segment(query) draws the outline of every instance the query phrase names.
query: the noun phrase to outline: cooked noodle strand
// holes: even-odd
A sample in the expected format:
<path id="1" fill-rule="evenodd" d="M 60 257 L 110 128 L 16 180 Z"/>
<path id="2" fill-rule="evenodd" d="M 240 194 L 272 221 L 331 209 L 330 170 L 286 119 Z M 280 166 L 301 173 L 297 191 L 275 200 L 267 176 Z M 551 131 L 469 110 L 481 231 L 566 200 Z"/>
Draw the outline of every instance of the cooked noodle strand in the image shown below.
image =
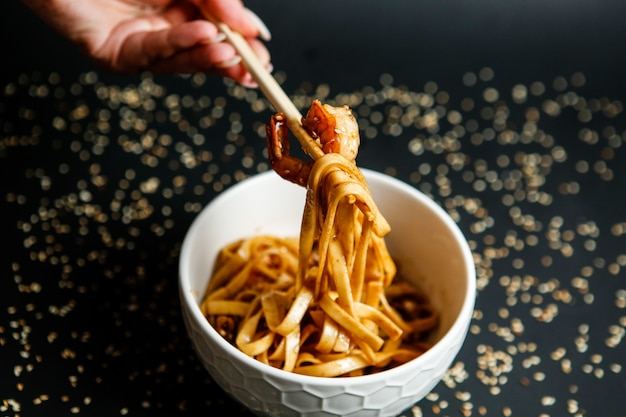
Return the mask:
<path id="1" fill-rule="evenodd" d="M 364 177 L 353 161 L 338 153 L 327 153 L 315 160 L 310 171 L 299 239 L 264 236 L 254 236 L 226 245 L 217 258 L 214 273 L 201 306 L 202 311 L 223 336 L 248 355 L 264 363 L 290 372 L 327 377 L 361 375 L 382 370 L 418 357 L 429 346 L 424 337 L 437 325 L 437 316 L 425 298 L 416 288 L 395 279 L 397 266 L 387 250 L 384 237 L 391 229 L 374 202 Z"/>

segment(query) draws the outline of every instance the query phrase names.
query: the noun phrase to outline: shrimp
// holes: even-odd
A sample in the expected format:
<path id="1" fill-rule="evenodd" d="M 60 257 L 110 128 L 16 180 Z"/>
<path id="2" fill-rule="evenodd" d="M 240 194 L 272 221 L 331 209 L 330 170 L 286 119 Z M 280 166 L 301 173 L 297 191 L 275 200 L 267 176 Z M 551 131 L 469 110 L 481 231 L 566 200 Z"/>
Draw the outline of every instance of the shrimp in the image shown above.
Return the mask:
<path id="1" fill-rule="evenodd" d="M 321 104 L 319 100 L 314 100 L 311 107 L 302 122 L 303 127 L 312 135 L 314 139 L 319 138 L 324 153 L 339 153 L 351 161 L 355 161 L 360 143 L 359 131 L 357 122 L 349 107 L 346 105 L 339 107 L 334 107 L 327 104 Z"/>
<path id="2" fill-rule="evenodd" d="M 314 140 L 318 141 L 323 153 L 339 153 L 351 162 L 355 162 L 360 142 L 359 131 L 356 119 L 348 106 L 334 107 L 327 104 L 323 104 L 318 100 L 314 100 L 306 116 L 302 118 L 302 126 Z M 266 127 L 266 135 L 269 158 L 273 168 L 282 178 L 302 186 L 306 185 L 314 161 L 303 161 L 290 155 L 290 147 L 286 119 L 283 113 L 277 113 L 271 117 L 270 125 Z"/>

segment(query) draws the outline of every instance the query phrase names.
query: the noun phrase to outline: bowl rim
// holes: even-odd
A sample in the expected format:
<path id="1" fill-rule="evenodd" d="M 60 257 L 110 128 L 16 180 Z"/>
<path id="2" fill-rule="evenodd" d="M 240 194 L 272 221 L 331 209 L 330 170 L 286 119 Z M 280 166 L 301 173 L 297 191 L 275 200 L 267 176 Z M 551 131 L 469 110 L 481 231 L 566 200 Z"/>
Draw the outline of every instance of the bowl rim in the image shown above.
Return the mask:
<path id="1" fill-rule="evenodd" d="M 417 358 L 392 368 L 372 374 L 341 378 L 336 378 L 302 375 L 269 366 L 247 355 L 224 339 L 210 324 L 201 312 L 199 304 L 194 297 L 195 290 L 190 287 L 189 256 L 193 239 L 199 232 L 199 227 L 215 208 L 223 204 L 235 193 L 245 192 L 250 187 L 255 187 L 259 183 L 277 179 L 285 181 L 271 170 L 250 176 L 230 186 L 209 202 L 193 220 L 184 237 L 179 258 L 179 290 L 183 309 L 187 307 L 188 311 L 206 334 L 223 349 L 232 352 L 233 358 L 242 362 L 247 366 L 254 368 L 268 377 L 304 384 L 315 384 L 326 387 L 343 386 L 348 382 L 357 384 L 374 383 L 391 379 L 397 374 L 405 372 L 407 368 L 428 366 L 441 350 L 447 350 L 456 334 L 467 334 L 468 324 L 458 318 L 465 317 L 471 318 L 475 304 L 476 282 L 476 271 L 472 253 L 464 234 L 448 213 L 431 198 L 407 183 L 395 177 L 365 168 L 359 168 L 364 174 L 368 183 L 373 179 L 385 186 L 395 188 L 418 200 L 439 217 L 450 231 L 460 248 L 464 265 L 467 271 L 466 288 L 461 309 L 452 325 L 433 346 Z M 459 350 L 463 342 L 458 345 Z"/>

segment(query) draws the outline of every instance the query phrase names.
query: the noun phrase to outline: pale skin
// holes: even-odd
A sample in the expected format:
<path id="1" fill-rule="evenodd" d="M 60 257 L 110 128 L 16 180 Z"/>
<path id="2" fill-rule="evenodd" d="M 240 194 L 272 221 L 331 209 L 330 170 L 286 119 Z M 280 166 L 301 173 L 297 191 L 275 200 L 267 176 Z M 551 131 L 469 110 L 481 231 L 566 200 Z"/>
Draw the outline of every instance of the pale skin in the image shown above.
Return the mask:
<path id="1" fill-rule="evenodd" d="M 185 73 L 200 72 L 230 78 L 246 86 L 255 87 L 256 83 L 245 68 L 233 47 L 225 41 L 214 24 L 205 19 L 200 10 L 208 11 L 214 18 L 227 24 L 245 37 L 263 64 L 270 68 L 270 54 L 260 40 L 269 40 L 269 32 L 262 22 L 244 6 L 241 0 L 23 0 L 42 20 L 63 36 L 75 43 L 92 59 L 104 69 L 121 73 L 136 73 L 142 71 L 151 71 L 157 73 Z"/>

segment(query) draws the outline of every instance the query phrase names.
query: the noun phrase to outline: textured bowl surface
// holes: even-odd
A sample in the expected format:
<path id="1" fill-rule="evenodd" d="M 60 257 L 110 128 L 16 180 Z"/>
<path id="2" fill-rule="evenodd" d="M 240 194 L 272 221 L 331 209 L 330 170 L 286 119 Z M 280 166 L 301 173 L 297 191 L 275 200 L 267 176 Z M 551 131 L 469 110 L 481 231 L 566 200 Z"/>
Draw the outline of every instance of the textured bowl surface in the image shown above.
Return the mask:
<path id="1" fill-rule="evenodd" d="M 266 232 L 278 236 L 298 236 L 306 190 L 283 180 L 273 172 L 256 175 L 228 189 L 206 207 L 192 224 L 184 240 L 180 258 L 180 294 L 186 327 L 198 356 L 212 377 L 225 391 L 259 415 L 285 416 L 395 416 L 423 398 L 440 380 L 449 367 L 465 340 L 474 305 L 475 289 L 475 270 L 470 250 L 460 230 L 447 214 L 429 198 L 412 187 L 384 174 L 363 169 L 375 201 L 393 229 L 385 240 L 402 276 L 420 284 L 442 317 L 437 332 L 433 336 L 434 346 L 419 358 L 390 370 L 371 375 L 347 378 L 326 378 L 297 375 L 267 366 L 247 356 L 226 342 L 208 323 L 198 307 L 210 276 L 216 255 L 223 246 L 237 239 Z"/>

